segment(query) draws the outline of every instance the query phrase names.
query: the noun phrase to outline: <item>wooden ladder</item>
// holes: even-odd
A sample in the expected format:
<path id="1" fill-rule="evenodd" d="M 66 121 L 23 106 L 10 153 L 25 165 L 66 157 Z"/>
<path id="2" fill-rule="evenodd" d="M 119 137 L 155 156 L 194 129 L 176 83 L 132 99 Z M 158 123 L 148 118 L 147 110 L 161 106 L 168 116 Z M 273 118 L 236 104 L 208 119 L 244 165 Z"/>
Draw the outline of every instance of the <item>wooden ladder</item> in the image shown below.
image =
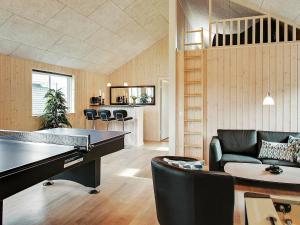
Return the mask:
<path id="1" fill-rule="evenodd" d="M 203 59 L 204 55 L 203 50 L 197 50 L 189 51 L 185 50 L 184 53 L 184 152 L 185 156 L 193 157 L 202 158 L 203 154 L 203 133 L 204 129 L 203 124 L 203 90 L 204 92 L 203 83 L 204 74 L 203 67 Z"/>

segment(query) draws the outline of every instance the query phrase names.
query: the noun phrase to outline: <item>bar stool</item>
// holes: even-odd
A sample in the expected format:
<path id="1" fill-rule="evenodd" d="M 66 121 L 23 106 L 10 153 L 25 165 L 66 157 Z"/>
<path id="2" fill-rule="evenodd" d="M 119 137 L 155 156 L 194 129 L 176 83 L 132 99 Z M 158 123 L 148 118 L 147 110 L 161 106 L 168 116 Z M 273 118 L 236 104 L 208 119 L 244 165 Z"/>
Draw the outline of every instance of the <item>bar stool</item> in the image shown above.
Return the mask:
<path id="1" fill-rule="evenodd" d="M 97 115 L 97 111 L 94 109 L 84 109 L 84 116 L 85 116 L 87 120 L 92 120 L 93 122 L 93 127 L 94 131 L 96 129 L 95 126 L 95 121 L 99 119 L 99 117 Z"/>
<path id="2" fill-rule="evenodd" d="M 107 128 L 108 131 L 110 121 L 115 120 L 115 118 L 111 117 L 111 112 L 108 110 L 99 110 L 98 113 L 99 117 L 101 121 L 106 122 Z"/>
<path id="3" fill-rule="evenodd" d="M 114 109 L 113 114 L 115 118 L 117 122 L 118 121 L 122 122 L 123 126 L 123 132 L 125 129 L 125 121 L 131 120 L 134 118 L 132 117 L 127 117 L 128 114 L 126 110 L 115 110 Z"/>

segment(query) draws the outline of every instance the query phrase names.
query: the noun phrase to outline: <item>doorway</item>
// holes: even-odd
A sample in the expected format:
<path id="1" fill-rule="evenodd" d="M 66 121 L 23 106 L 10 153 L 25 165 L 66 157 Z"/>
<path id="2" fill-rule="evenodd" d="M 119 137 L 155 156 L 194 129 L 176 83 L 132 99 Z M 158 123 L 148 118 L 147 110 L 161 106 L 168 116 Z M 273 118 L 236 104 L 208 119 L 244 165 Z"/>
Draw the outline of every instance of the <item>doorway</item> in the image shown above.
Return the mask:
<path id="1" fill-rule="evenodd" d="M 160 140 L 163 141 L 168 141 L 169 137 L 169 84 L 168 79 L 160 79 Z"/>

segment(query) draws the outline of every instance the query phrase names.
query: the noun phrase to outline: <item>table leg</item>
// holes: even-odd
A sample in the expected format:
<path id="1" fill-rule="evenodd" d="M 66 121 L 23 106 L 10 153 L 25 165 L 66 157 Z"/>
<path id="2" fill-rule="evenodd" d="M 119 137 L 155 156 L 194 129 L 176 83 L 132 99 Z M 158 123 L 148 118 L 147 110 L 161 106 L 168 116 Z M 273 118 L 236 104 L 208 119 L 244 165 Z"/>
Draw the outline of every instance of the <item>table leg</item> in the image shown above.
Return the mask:
<path id="1" fill-rule="evenodd" d="M 87 187 L 90 187 L 94 189 L 90 192 L 93 193 L 98 193 L 97 189 L 96 189 L 99 185 L 100 187 L 101 166 L 101 158 L 94 160 L 82 165 L 66 171 L 50 179 L 56 180 L 54 179 L 61 179 L 70 180 L 81 184 Z"/>
<path id="2" fill-rule="evenodd" d="M 234 224 L 237 225 L 245 225 L 246 218 L 245 217 L 245 209 L 244 196 L 244 192 L 236 190 L 235 191 L 235 205 Z"/>

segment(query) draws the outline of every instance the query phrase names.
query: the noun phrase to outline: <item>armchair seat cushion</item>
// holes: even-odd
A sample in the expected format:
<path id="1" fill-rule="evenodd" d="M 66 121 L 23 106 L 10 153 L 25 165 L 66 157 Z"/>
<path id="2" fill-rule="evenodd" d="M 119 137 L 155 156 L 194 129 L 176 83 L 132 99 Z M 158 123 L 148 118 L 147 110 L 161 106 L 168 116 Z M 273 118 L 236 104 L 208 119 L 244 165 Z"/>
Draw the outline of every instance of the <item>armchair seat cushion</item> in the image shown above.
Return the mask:
<path id="1" fill-rule="evenodd" d="M 300 168 L 300 163 L 285 161 L 280 160 L 268 159 L 263 159 L 262 162 L 264 164 L 276 165 L 283 166 L 296 167 Z"/>
<path id="2" fill-rule="evenodd" d="M 224 167 L 226 163 L 230 162 L 247 163 L 261 164 L 263 163 L 259 160 L 253 157 L 241 155 L 235 154 L 223 154 L 221 160 L 221 166 Z"/>

